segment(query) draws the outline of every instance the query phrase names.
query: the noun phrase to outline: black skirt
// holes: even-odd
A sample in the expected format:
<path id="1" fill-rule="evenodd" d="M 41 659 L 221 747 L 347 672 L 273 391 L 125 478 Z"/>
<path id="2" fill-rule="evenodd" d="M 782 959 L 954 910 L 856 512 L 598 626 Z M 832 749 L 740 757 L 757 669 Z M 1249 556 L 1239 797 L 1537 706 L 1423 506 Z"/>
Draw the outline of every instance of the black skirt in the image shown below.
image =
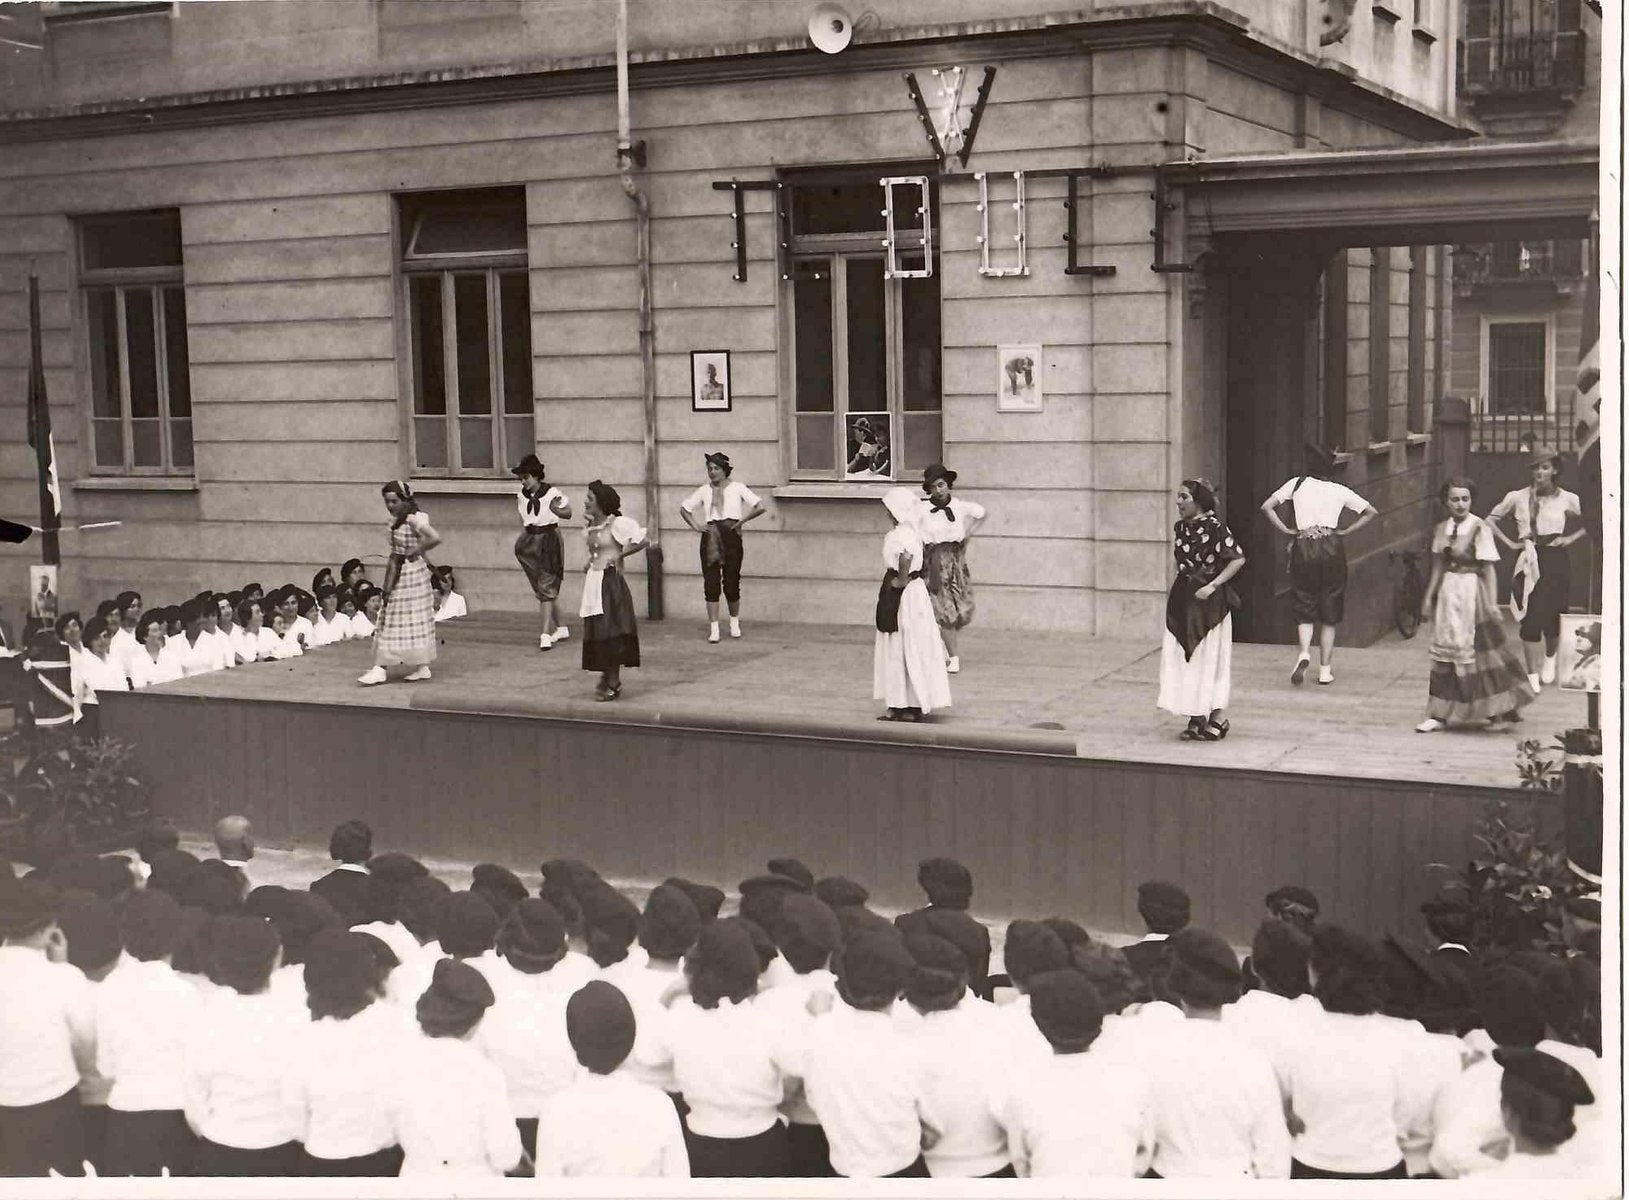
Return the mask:
<path id="1" fill-rule="evenodd" d="M 339 1159 L 318 1158 L 307 1153 L 302 1149 L 298 1158 L 297 1170 L 300 1175 L 310 1177 L 397 1177 L 400 1173 L 404 1157 L 401 1148 L 393 1146 L 370 1154 Z"/>
<path id="2" fill-rule="evenodd" d="M 778 1121 L 760 1134 L 742 1138 L 716 1138 L 695 1134 L 686 1127 L 685 1138 L 693 1178 L 787 1178 L 790 1167 L 786 1126 Z"/>
<path id="3" fill-rule="evenodd" d="M 109 1111 L 103 1152 L 104 1164 L 98 1168 L 104 1175 L 119 1177 L 159 1177 L 165 1168 L 175 1177 L 191 1175 L 197 1142 L 181 1110 Z"/>
<path id="4" fill-rule="evenodd" d="M 639 667 L 640 651 L 633 599 L 621 571 L 610 567 L 604 571 L 602 577 L 602 614 L 584 618 L 583 633 L 582 668 L 589 671 L 602 672 L 622 667 Z"/>

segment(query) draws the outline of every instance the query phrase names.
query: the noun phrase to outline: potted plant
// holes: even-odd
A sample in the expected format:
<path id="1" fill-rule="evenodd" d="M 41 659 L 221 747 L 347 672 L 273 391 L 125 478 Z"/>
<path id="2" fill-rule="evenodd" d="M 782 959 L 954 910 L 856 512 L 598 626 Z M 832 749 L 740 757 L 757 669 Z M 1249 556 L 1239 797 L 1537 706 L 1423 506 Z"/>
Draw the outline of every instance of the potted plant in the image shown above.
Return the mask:
<path id="1" fill-rule="evenodd" d="M 150 814 L 147 787 L 134 769 L 134 747 L 115 738 L 32 742 L 15 731 L 0 738 L 0 842 L 7 855 L 35 865 L 73 851 L 99 853 L 126 847 Z"/>

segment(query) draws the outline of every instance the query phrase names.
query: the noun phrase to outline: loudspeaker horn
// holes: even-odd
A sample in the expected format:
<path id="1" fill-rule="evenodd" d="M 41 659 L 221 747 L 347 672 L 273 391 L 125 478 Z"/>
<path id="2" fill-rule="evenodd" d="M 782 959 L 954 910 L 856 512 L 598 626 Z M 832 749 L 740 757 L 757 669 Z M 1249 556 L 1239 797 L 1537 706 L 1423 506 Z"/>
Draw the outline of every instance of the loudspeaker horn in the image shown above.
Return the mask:
<path id="1" fill-rule="evenodd" d="M 811 43 L 819 50 L 828 54 L 837 54 L 849 45 L 853 37 L 854 23 L 848 12 L 837 4 L 821 4 L 811 14 L 808 21 L 808 32 Z"/>

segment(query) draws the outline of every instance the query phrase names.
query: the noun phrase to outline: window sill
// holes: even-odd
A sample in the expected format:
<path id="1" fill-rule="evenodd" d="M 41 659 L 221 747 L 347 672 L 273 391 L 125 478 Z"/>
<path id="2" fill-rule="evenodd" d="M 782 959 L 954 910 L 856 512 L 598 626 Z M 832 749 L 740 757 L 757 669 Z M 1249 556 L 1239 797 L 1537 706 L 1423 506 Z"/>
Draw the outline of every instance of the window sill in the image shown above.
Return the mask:
<path id="1" fill-rule="evenodd" d="M 906 485 L 896 482 L 877 482 L 873 481 L 848 483 L 835 481 L 795 481 L 771 489 L 771 495 L 777 499 L 859 500 L 870 501 L 878 500 L 892 489 Z"/>
<path id="2" fill-rule="evenodd" d="M 1401 20 L 1401 14 L 1385 3 L 1373 3 L 1372 10 L 1375 18 L 1393 25 L 1398 24 Z"/>
<path id="3" fill-rule="evenodd" d="M 1432 439 L 1432 435 L 1427 433 L 1420 433 L 1412 432 L 1407 435 L 1407 443 L 1410 447 L 1426 445 L 1430 443 Z"/>
<path id="4" fill-rule="evenodd" d="M 415 478 L 407 481 L 417 495 L 512 495 L 517 491 L 518 482 L 512 479 L 484 478 Z"/>
<path id="5" fill-rule="evenodd" d="M 1412 29 L 1412 35 L 1415 40 L 1427 46 L 1430 46 L 1438 41 L 1438 37 L 1432 30 L 1417 26 Z"/>
<path id="6" fill-rule="evenodd" d="M 174 476 L 92 476 L 71 481 L 70 486 L 76 491 L 106 491 L 110 492 L 135 491 L 194 493 L 200 491 L 196 477 Z"/>
<path id="7" fill-rule="evenodd" d="M 1378 456 L 1391 453 L 1390 452 L 1394 443 L 1390 440 L 1369 443 L 1365 451 L 1370 456 Z"/>
<path id="8" fill-rule="evenodd" d="M 1334 466 L 1344 466 L 1354 461 L 1357 456 L 1353 452 L 1337 451 L 1332 456 L 1332 462 Z"/>

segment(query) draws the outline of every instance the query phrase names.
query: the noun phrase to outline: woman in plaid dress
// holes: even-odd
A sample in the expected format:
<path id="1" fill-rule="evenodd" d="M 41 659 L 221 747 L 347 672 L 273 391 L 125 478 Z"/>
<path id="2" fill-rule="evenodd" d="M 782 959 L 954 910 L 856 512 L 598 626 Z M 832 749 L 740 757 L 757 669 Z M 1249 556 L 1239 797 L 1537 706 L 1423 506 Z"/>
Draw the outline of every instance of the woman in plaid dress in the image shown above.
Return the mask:
<path id="1" fill-rule="evenodd" d="M 393 519 L 390 534 L 391 551 L 383 585 L 384 605 L 374 636 L 375 665 L 357 681 L 366 687 L 387 682 L 389 667 L 408 667 L 407 682 L 431 679 L 430 664 L 435 658 L 434 601 L 430 569 L 423 556 L 441 540 L 419 508 L 410 487 L 404 481 L 392 480 L 381 487 L 384 502 Z"/>

